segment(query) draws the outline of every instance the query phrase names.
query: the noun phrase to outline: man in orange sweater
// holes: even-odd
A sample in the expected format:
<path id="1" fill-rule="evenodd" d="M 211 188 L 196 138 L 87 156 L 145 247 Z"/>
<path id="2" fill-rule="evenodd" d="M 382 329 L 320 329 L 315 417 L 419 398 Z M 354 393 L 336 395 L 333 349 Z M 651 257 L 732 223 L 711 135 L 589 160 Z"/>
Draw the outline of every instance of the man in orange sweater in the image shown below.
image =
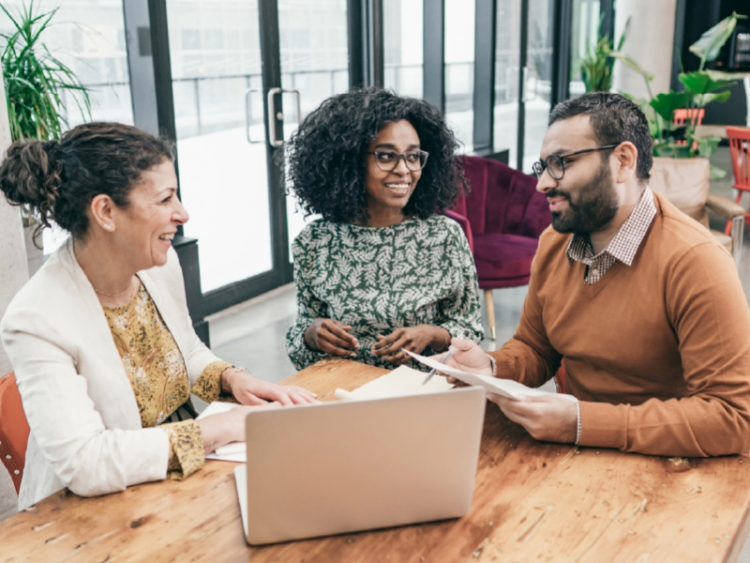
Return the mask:
<path id="1" fill-rule="evenodd" d="M 652 160 L 650 134 L 646 118 L 634 104 L 618 94 L 592 93 L 561 103 L 552 110 L 539 161 L 534 166 L 539 190 L 548 197 L 553 226 L 541 235 L 521 322 L 513 338 L 500 350 L 489 355 L 471 342 L 454 340 L 452 365 L 515 380 L 535 388 L 553 377 L 565 359 L 568 391 L 577 401 L 557 396 L 517 401 L 491 396 L 508 418 L 524 427 L 536 439 L 668 456 L 709 456 L 743 453 L 750 451 L 750 312 L 731 256 L 707 230 L 647 187 Z"/>

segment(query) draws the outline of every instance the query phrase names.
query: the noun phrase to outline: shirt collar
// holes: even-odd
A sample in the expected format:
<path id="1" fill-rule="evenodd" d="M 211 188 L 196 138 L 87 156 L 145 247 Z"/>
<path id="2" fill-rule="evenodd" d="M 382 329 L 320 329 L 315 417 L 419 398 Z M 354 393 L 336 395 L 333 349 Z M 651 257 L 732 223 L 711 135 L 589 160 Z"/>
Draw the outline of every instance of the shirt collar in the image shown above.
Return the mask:
<path id="1" fill-rule="evenodd" d="M 640 247 L 657 212 L 652 191 L 647 185 L 632 213 L 618 231 L 605 249 L 598 254 L 609 253 L 617 260 L 627 265 L 631 266 Z M 571 239 L 568 245 L 567 254 L 570 260 L 579 262 L 594 257 L 589 236 L 576 234 Z"/>

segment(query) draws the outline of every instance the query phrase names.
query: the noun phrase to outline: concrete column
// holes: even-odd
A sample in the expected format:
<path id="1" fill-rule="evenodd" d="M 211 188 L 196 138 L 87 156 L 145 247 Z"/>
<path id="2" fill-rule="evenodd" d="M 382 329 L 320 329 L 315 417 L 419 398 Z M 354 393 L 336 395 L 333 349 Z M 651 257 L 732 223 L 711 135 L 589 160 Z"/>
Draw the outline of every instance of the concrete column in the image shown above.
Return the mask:
<path id="1" fill-rule="evenodd" d="M 8 204 L 4 196 L 0 194 L 0 318 L 2 317 L 10 301 L 21 286 L 27 281 L 29 277 L 24 237 L 19 209 Z M 2 72 L 0 72 L 0 154 L 4 154 L 11 141 L 4 84 L 2 78 Z M 0 345 L 0 376 L 12 370 L 4 351 Z"/>
<path id="2" fill-rule="evenodd" d="M 628 35 L 622 51 L 655 76 L 651 84 L 653 95 L 670 90 L 676 10 L 676 0 L 617 0 L 615 28 L 615 39 L 619 39 L 627 20 L 631 19 Z M 613 87 L 615 91 L 627 93 L 643 99 L 648 99 L 648 94 L 643 80 L 638 74 L 616 61 L 614 68 Z"/>

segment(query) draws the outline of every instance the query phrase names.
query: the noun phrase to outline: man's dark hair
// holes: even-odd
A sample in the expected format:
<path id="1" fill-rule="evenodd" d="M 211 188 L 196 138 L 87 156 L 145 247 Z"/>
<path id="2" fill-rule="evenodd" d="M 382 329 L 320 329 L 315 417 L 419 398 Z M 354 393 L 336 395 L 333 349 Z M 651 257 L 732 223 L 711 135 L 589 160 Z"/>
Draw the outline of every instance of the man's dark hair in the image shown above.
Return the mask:
<path id="1" fill-rule="evenodd" d="M 635 104 L 620 94 L 603 92 L 593 92 L 556 104 L 550 115 L 548 125 L 580 115 L 588 115 L 595 135 L 600 145 L 617 144 L 627 141 L 633 143 L 638 152 L 636 169 L 637 177 L 642 181 L 648 180 L 653 162 L 652 153 L 652 140 L 647 118 Z"/>
<path id="2" fill-rule="evenodd" d="M 438 110 L 423 100 L 398 96 L 392 92 L 377 88 L 366 88 L 330 97 L 306 117 L 288 143 L 287 180 L 306 214 L 319 214 L 329 221 L 349 223 L 367 220 L 366 155 L 371 143 L 382 129 L 391 123 L 406 120 L 413 126 L 419 136 L 421 148 L 429 153 L 429 158 L 416 188 L 404 210 L 405 215 L 423 218 L 452 207 L 464 184 L 461 163 L 455 155 L 458 143 Z"/>

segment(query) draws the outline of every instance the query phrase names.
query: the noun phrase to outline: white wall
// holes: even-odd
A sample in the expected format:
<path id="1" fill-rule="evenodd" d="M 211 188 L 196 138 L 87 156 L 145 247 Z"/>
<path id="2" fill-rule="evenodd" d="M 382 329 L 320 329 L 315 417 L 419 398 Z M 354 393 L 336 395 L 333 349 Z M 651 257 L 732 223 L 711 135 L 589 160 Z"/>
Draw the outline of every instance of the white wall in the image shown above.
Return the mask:
<path id="1" fill-rule="evenodd" d="M 619 38 L 628 18 L 631 18 L 629 32 L 622 50 L 642 67 L 656 76 L 650 85 L 653 95 L 670 90 L 676 7 L 676 0 L 617 0 L 615 28 L 615 40 Z M 617 91 L 627 93 L 646 100 L 648 96 L 643 79 L 636 73 L 617 62 L 614 68 L 613 88 Z"/>
<path id="2" fill-rule="evenodd" d="M 0 194 L 0 319 L 4 313 L 11 299 L 28 278 L 28 269 L 24 239 L 19 209 L 8 204 L 4 196 Z M 2 79 L 2 72 L 0 72 L 0 154 L 4 154 L 10 143 L 10 132 L 8 123 L 7 108 L 4 85 Z M 8 372 L 11 368 L 2 346 L 0 346 L 0 376 Z"/>

